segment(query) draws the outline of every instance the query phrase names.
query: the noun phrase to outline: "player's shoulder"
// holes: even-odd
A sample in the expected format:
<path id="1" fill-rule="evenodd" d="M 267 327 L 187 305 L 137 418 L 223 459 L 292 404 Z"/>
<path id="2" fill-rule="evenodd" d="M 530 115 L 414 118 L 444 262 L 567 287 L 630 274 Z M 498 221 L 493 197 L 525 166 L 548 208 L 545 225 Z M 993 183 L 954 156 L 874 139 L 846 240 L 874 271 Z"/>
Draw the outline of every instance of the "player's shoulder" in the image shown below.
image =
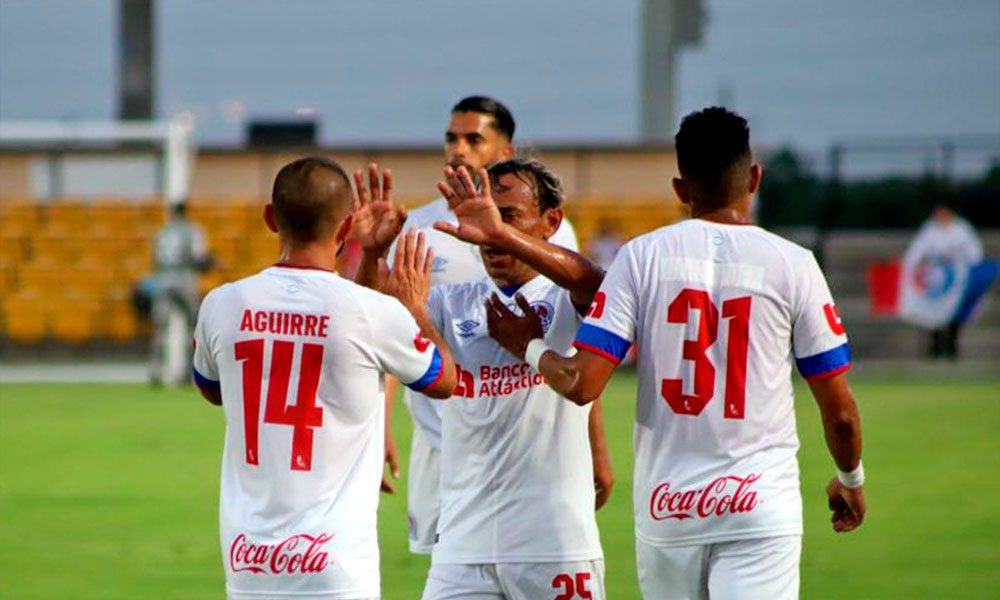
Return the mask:
<path id="1" fill-rule="evenodd" d="M 446 200 L 442 197 L 421 206 L 408 210 L 408 215 L 406 228 L 420 229 L 432 227 L 434 222 L 446 219 L 451 214 Z"/>

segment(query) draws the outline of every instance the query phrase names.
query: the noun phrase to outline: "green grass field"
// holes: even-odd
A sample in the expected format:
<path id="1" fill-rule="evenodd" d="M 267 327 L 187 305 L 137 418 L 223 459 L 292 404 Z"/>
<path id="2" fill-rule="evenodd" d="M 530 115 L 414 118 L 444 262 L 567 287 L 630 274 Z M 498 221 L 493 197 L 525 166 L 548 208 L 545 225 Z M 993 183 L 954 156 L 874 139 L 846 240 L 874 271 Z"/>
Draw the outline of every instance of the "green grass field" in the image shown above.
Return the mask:
<path id="1" fill-rule="evenodd" d="M 220 411 L 202 401 L 194 390 L 164 391 L 136 385 L 0 385 L 0 597 L 14 600 L 88 598 L 110 599 L 173 598 L 188 600 L 223 597 L 222 565 L 217 542 L 217 496 L 223 423 Z M 829 527 L 822 489 L 834 469 L 825 449 L 816 408 L 800 388 L 798 406 L 806 532 L 802 563 L 802 598 L 996 598 L 1000 578 L 1000 382 L 853 381 L 863 413 L 869 513 L 864 528 L 850 535 L 834 535 Z M 638 599 L 634 562 L 630 494 L 634 376 L 618 374 L 606 399 L 607 430 L 618 482 L 611 501 L 598 517 L 606 558 L 608 597 L 612 600 Z M 389 600 L 418 599 L 429 560 L 407 554 L 404 495 L 383 498 L 380 515 L 383 597 Z M 394 426 L 404 453 L 409 443 L 408 414 L 397 409 Z"/>

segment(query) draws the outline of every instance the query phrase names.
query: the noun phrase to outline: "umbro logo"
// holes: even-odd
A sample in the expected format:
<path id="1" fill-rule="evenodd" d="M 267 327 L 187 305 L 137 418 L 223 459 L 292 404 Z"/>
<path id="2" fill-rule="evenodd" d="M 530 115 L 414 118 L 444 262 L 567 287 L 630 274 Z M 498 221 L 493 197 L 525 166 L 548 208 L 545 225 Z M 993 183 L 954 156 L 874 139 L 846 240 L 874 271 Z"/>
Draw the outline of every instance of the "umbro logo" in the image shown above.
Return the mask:
<path id="1" fill-rule="evenodd" d="M 442 273 L 445 269 L 445 265 L 449 262 L 446 258 L 435 256 L 433 260 L 431 271 L 434 273 Z"/>
<path id="2" fill-rule="evenodd" d="M 457 324 L 456 327 L 459 331 L 457 335 L 460 337 L 465 338 L 473 337 L 475 334 L 475 330 L 479 327 L 480 323 L 470 319 Z"/>

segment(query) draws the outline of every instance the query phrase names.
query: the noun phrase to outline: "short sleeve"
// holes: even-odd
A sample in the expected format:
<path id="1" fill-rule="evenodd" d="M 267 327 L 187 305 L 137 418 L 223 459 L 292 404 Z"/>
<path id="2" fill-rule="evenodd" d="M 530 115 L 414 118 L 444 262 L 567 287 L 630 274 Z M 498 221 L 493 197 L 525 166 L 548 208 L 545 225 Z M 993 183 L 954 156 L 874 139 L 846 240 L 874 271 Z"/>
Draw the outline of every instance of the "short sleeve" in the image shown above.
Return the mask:
<path id="1" fill-rule="evenodd" d="M 215 295 L 210 293 L 204 300 L 200 307 L 194 333 L 193 374 L 194 381 L 198 387 L 209 390 L 218 391 L 222 388 L 219 381 L 218 366 L 214 346 L 215 337 L 212 333 L 214 325 L 211 316 Z"/>
<path id="2" fill-rule="evenodd" d="M 370 345 L 381 370 L 392 374 L 408 387 L 418 392 L 422 392 L 435 383 L 443 374 L 442 358 L 438 349 L 433 343 L 422 336 L 420 329 L 413 317 L 395 298 L 383 297 L 375 310 L 369 310 L 369 321 L 372 331 Z"/>
<path id="3" fill-rule="evenodd" d="M 793 299 L 793 349 L 798 371 L 808 380 L 819 380 L 835 376 L 848 370 L 851 364 L 851 353 L 845 329 L 839 311 L 835 305 L 826 280 L 814 256 L 810 252 L 807 258 L 795 272 L 795 287 Z"/>
<path id="4" fill-rule="evenodd" d="M 618 254 L 608 270 L 600 289 L 596 294 L 584 322 L 579 329 L 574 344 L 576 348 L 592 352 L 604 357 L 616 364 L 620 363 L 627 355 L 636 336 L 638 300 L 636 262 L 634 255 L 634 248 L 631 244 L 626 246 Z"/>

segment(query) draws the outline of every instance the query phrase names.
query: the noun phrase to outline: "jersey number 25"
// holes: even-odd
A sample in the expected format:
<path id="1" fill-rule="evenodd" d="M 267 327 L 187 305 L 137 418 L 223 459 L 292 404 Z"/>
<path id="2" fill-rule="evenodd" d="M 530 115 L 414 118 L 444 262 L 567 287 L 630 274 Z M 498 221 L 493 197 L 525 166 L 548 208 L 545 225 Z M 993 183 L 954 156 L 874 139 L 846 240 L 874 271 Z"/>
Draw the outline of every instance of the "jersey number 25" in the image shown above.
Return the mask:
<path id="1" fill-rule="evenodd" d="M 696 322 L 697 338 L 683 340 L 682 359 L 694 361 L 694 394 L 684 394 L 684 382 L 681 378 L 663 379 L 661 385 L 661 395 L 674 413 L 697 416 L 714 397 L 716 373 L 715 367 L 706 352 L 717 341 L 719 325 L 719 311 L 706 291 L 688 288 L 684 288 L 669 305 L 667 313 L 667 322 L 673 324 L 688 324 L 690 310 L 698 310 L 699 318 Z M 729 299 L 722 303 L 722 318 L 730 320 L 727 350 L 724 417 L 728 419 L 743 419 L 745 415 L 746 377 L 748 354 L 751 296 Z"/>

